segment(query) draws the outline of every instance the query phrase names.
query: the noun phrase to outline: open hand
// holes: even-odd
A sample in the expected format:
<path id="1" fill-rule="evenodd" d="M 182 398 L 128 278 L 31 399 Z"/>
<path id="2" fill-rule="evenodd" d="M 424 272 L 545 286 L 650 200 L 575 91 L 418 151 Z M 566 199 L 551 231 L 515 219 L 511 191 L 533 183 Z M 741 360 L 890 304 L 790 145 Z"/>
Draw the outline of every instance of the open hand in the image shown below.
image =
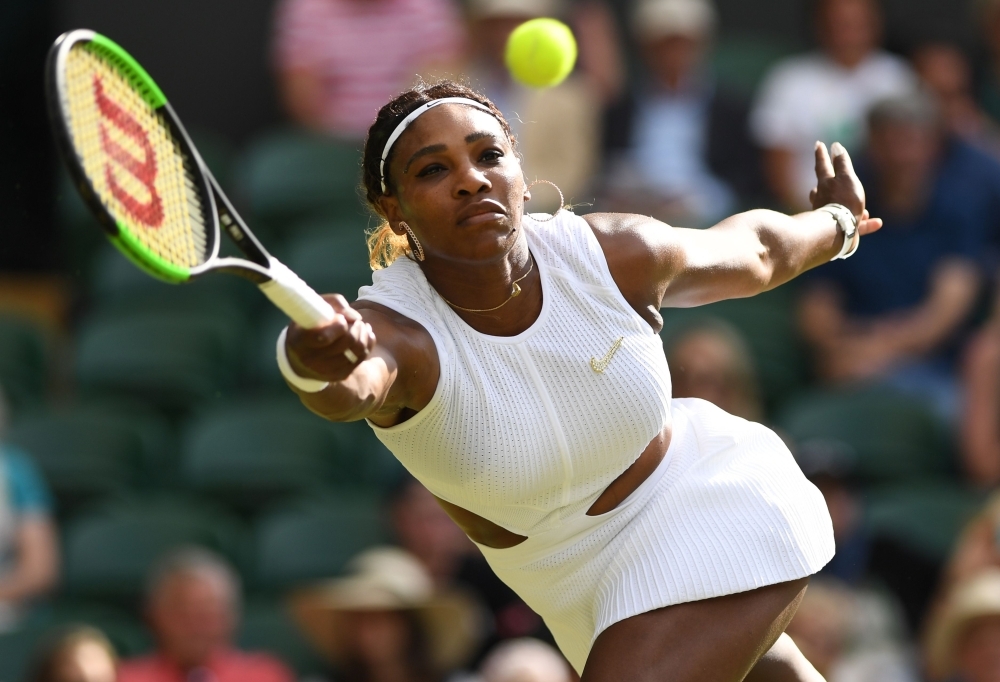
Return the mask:
<path id="1" fill-rule="evenodd" d="M 360 363 L 368 357 L 376 345 L 376 337 L 370 325 L 364 322 L 359 312 L 351 307 L 343 296 L 336 294 L 323 297 L 332 306 L 336 314 L 332 321 L 318 328 L 305 329 L 293 323 L 289 326 L 286 343 L 286 351 L 293 370 L 302 377 L 332 382 L 342 381 L 348 377 Z M 349 349 L 357 358 L 357 363 L 352 363 L 344 354 Z"/>
<path id="2" fill-rule="evenodd" d="M 871 233 L 882 227 L 882 220 L 878 218 L 871 218 L 865 207 L 866 199 L 864 187 L 856 175 L 851 159 L 846 149 L 839 143 L 834 143 L 829 151 L 824 143 L 817 141 L 815 150 L 816 162 L 817 186 L 810 192 L 810 202 L 815 210 L 832 203 L 840 204 L 847 207 L 857 218 L 859 226 L 859 237 Z"/>

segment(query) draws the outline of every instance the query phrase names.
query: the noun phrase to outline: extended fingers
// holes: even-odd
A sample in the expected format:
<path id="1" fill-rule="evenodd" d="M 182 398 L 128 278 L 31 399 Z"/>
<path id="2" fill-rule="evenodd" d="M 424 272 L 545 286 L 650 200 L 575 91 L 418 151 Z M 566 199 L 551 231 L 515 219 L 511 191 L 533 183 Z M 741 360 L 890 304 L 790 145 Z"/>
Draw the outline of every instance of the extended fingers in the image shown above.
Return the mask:
<path id="1" fill-rule="evenodd" d="M 826 146 L 823 142 L 817 141 L 815 148 L 815 158 L 816 162 L 815 166 L 817 178 L 820 181 L 831 178 L 835 176 L 834 168 L 830 156 L 829 152 Z"/>
<path id="2" fill-rule="evenodd" d="M 837 176 L 851 175 L 855 174 L 852 161 L 848 152 L 839 142 L 835 142 L 831 147 L 832 157 L 832 166 Z"/>

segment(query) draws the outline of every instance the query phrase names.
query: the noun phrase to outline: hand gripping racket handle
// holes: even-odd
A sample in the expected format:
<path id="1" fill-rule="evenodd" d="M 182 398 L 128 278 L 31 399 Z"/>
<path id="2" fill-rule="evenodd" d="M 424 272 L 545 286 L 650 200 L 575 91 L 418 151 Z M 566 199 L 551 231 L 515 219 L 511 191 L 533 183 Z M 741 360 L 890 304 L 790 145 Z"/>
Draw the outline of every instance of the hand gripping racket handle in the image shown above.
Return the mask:
<path id="1" fill-rule="evenodd" d="M 331 305 L 326 301 L 290 269 L 272 257 L 269 270 L 272 280 L 258 286 L 270 300 L 300 326 L 309 329 L 315 328 L 334 319 L 335 313 Z"/>

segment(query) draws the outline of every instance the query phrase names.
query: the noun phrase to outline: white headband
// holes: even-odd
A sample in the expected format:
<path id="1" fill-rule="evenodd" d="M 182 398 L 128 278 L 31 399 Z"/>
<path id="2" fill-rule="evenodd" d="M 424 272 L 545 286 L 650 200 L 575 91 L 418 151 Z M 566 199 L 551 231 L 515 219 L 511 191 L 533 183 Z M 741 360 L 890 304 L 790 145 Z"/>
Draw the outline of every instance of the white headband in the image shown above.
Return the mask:
<path id="1" fill-rule="evenodd" d="M 396 128 L 388 140 L 382 153 L 380 167 L 380 177 L 382 193 L 387 194 L 385 167 L 386 160 L 393 146 L 406 129 L 417 119 L 429 110 L 437 106 L 451 103 L 462 104 L 475 107 L 494 115 L 493 111 L 485 105 L 472 99 L 460 97 L 451 97 L 433 100 L 419 107 L 407 116 Z"/>

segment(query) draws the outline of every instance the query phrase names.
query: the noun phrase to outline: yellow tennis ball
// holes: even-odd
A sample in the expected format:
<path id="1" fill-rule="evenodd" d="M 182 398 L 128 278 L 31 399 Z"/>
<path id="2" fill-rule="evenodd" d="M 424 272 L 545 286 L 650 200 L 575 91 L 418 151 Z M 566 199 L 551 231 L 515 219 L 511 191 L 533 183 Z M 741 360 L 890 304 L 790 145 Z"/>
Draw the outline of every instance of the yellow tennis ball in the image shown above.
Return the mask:
<path id="1" fill-rule="evenodd" d="M 518 81 L 531 87 L 542 88 L 552 87 L 562 82 L 573 70 L 578 54 L 577 44 L 571 29 L 565 24 L 552 18 L 538 18 L 523 23 L 511 33 L 506 46 L 505 62 L 513 77 Z"/>

